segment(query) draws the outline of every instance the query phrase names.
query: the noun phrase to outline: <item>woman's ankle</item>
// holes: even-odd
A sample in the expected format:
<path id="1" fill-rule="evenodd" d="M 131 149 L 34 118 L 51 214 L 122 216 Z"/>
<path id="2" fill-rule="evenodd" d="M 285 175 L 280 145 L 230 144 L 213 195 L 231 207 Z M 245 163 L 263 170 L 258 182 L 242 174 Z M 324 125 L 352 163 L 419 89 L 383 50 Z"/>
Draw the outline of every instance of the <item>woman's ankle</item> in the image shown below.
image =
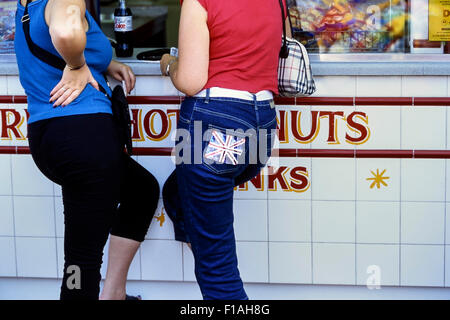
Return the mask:
<path id="1" fill-rule="evenodd" d="M 126 289 L 124 288 L 118 289 L 114 289 L 104 288 L 101 293 L 99 300 L 125 300 L 126 296 Z"/>

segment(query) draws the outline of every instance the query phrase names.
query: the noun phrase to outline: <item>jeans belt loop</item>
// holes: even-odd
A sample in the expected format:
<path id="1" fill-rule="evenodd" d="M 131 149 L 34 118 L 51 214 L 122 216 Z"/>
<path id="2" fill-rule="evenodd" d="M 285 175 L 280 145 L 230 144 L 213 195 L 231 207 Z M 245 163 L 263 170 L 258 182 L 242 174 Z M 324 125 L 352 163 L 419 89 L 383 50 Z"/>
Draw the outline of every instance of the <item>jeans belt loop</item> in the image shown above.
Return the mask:
<path id="1" fill-rule="evenodd" d="M 210 98 L 210 88 L 206 89 L 206 96 L 205 103 L 207 103 L 208 105 Z"/>
<path id="2" fill-rule="evenodd" d="M 256 94 L 252 94 L 253 98 L 254 106 L 257 111 L 258 109 L 257 103 L 258 101 Z"/>

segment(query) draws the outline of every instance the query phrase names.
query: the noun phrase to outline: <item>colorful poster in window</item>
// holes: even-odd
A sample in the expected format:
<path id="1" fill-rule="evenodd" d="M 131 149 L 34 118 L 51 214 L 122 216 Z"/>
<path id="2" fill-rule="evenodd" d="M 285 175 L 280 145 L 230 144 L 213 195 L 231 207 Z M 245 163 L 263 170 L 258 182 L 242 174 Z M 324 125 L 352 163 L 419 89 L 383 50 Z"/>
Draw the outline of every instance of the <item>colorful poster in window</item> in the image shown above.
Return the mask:
<path id="1" fill-rule="evenodd" d="M 429 0 L 429 7 L 428 12 L 429 20 L 429 41 L 450 41 L 450 0 Z"/>
<path id="2" fill-rule="evenodd" d="M 14 46 L 15 24 L 15 16 L 17 1 L 0 1 L 0 54 L 10 54 L 14 53 Z"/>
<path id="3" fill-rule="evenodd" d="M 325 53 L 381 52 L 406 52 L 408 43 L 407 38 L 408 5 L 407 0 L 296 0 L 290 8 L 290 12 L 293 19 L 294 34 L 298 39 L 307 44 L 309 51 Z"/>

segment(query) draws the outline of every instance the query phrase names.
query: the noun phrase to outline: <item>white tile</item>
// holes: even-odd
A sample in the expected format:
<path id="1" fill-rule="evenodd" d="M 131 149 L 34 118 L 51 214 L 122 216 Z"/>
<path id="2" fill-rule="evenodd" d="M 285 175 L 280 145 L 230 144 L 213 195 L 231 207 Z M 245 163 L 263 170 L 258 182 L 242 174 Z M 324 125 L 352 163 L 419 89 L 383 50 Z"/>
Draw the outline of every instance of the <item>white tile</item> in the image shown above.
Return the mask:
<path id="1" fill-rule="evenodd" d="M 401 245 L 401 285 L 410 286 L 444 286 L 444 246 L 424 245 Z"/>
<path id="2" fill-rule="evenodd" d="M 395 201 L 400 201 L 400 187 L 401 181 L 400 177 L 401 169 L 401 161 L 398 159 L 356 159 L 357 171 L 357 200 L 372 200 Z"/>
<path id="3" fill-rule="evenodd" d="M 147 234 L 145 238 L 148 239 L 161 239 L 174 240 L 174 233 L 173 224 L 170 218 L 167 213 L 163 207 L 163 203 L 162 200 L 159 200 L 158 205 L 156 211 L 152 220 Z"/>
<path id="4" fill-rule="evenodd" d="M 180 281 L 183 279 L 182 260 L 182 249 L 180 242 L 169 240 L 145 240 L 141 246 L 141 256 L 142 280 L 156 280 L 161 281 L 165 280 L 170 281 Z"/>
<path id="5" fill-rule="evenodd" d="M 269 241 L 284 241 L 307 242 L 311 241 L 311 202 L 303 200 L 271 200 L 268 205 L 269 211 Z"/>
<path id="6" fill-rule="evenodd" d="M 12 142 L 12 138 L 0 138 L 0 147 L 7 147 L 11 146 Z M 1 153 L 0 158 L 10 158 L 10 155 L 8 154 L 2 154 Z M 3 107 L 0 103 L 0 110 L 4 108 Z M 5 106 L 6 108 L 9 106 Z"/>
<path id="7" fill-rule="evenodd" d="M 340 202 L 328 201 L 313 201 L 312 206 L 312 229 L 313 227 L 312 236 L 313 242 L 355 242 L 355 202 L 339 201 Z"/>
<path id="8" fill-rule="evenodd" d="M 19 78 L 19 77 L 14 75 L 12 76 L 8 76 L 6 77 L 7 83 L 7 89 L 8 95 L 25 95 L 25 93 L 23 88 L 20 83 Z"/>
<path id="9" fill-rule="evenodd" d="M 15 195 L 28 195 L 32 196 L 41 195 L 53 196 L 53 183 L 45 177 L 38 169 L 29 155 L 12 155 L 13 190 Z"/>
<path id="10" fill-rule="evenodd" d="M 0 76 L 0 91 L 2 94 L 6 94 L 7 92 L 7 77 L 6 75 L 4 76 Z"/>
<path id="11" fill-rule="evenodd" d="M 360 245 L 357 245 L 357 285 L 380 285 L 399 286 L 399 271 L 400 251 L 398 245 L 379 245 L 371 244 L 369 245 L 364 244 Z"/>
<path id="12" fill-rule="evenodd" d="M 447 129 L 446 144 L 446 149 L 449 150 L 450 148 L 450 130 Z M 450 113 L 447 107 L 446 112 L 446 124 L 447 126 L 450 122 Z M 449 95 L 450 97 L 450 93 L 449 91 Z M 450 89 L 449 90 L 450 92 Z"/>
<path id="13" fill-rule="evenodd" d="M 311 244 L 291 243 L 273 243 L 269 243 L 269 263 L 270 283 L 291 283 L 308 284 L 312 283 Z"/>
<path id="14" fill-rule="evenodd" d="M 446 149 L 446 107 L 405 107 L 400 110 L 402 110 L 401 131 L 402 143 L 401 145 L 402 149 L 418 149 L 433 150 L 437 149 L 442 150 Z"/>
<path id="15" fill-rule="evenodd" d="M 64 237 L 64 227 L 65 229 L 64 220 L 64 209 L 62 197 L 54 197 L 55 214 L 56 234 L 57 237 Z"/>
<path id="16" fill-rule="evenodd" d="M 31 197 L 15 196 L 14 199 L 15 234 L 18 236 L 34 236 L 55 237 L 55 220 L 53 198 L 51 197 Z"/>
<path id="17" fill-rule="evenodd" d="M 234 227 L 236 239 L 238 241 L 267 241 L 268 239 L 267 221 L 268 217 L 267 208 L 267 200 L 234 200 Z"/>
<path id="18" fill-rule="evenodd" d="M 407 97 L 447 97 L 447 76 L 422 76 L 402 76 L 402 96 Z"/>
<path id="19" fill-rule="evenodd" d="M 356 78 L 353 76 L 316 76 L 315 81 L 317 90 L 313 96 L 323 96 L 330 97 L 334 96 L 341 97 L 351 97 L 355 96 L 356 90 Z"/>
<path id="20" fill-rule="evenodd" d="M 195 271 L 195 262 L 192 251 L 184 242 L 183 244 L 183 280 L 186 281 L 196 281 Z"/>
<path id="21" fill-rule="evenodd" d="M 445 160 L 401 159 L 401 178 L 402 182 L 401 187 L 401 195 L 402 201 L 445 201 Z"/>
<path id="22" fill-rule="evenodd" d="M 238 266 L 242 281 L 245 283 L 267 283 L 269 279 L 268 278 L 268 242 L 237 242 L 236 247 L 237 254 L 238 260 Z"/>
<path id="23" fill-rule="evenodd" d="M 180 94 L 176 88 L 173 85 L 169 77 L 151 76 L 139 76 L 136 82 L 135 91 L 136 89 L 136 95 L 141 96 L 147 96 L 151 95 L 162 96 L 179 96 Z"/>
<path id="24" fill-rule="evenodd" d="M 23 277 L 52 278 L 57 278 L 56 238 L 25 238 L 17 237 L 16 240 L 17 265 L 18 269 L 18 276 Z"/>
<path id="25" fill-rule="evenodd" d="M 12 197 L 10 196 L 0 196 L 0 236 L 14 236 L 14 225 L 13 208 L 13 204 Z"/>
<path id="26" fill-rule="evenodd" d="M 445 228 L 446 234 L 446 239 L 445 243 L 448 245 L 450 245 L 450 203 L 446 203 L 446 230 Z"/>
<path id="27" fill-rule="evenodd" d="M 356 86 L 356 96 L 361 97 L 371 97 L 375 96 L 388 97 L 397 97 L 401 96 L 402 80 L 400 76 L 358 76 Z"/>
<path id="28" fill-rule="evenodd" d="M 384 107 L 373 107 L 356 107 L 356 111 L 364 113 L 365 116 L 359 114 L 352 117 L 352 120 L 358 123 L 361 127 L 355 128 L 358 129 L 357 137 L 359 138 L 358 143 L 356 146 L 357 149 L 400 149 L 401 143 L 401 107 L 392 106 Z M 367 139 L 363 139 L 366 135 Z M 366 124 L 364 120 L 368 122 Z"/>
<path id="29" fill-rule="evenodd" d="M 444 244 L 445 238 L 445 204 L 441 203 L 411 202 L 407 203 L 403 202 L 401 206 L 401 239 L 402 243 L 413 244 Z"/>
<path id="30" fill-rule="evenodd" d="M 347 117 L 356 110 L 354 106 L 346 106 L 342 107 L 336 106 L 313 106 L 311 109 L 312 112 L 319 111 L 319 123 L 317 128 L 318 132 L 316 138 L 312 141 L 311 146 L 312 148 L 323 149 L 354 149 L 355 145 L 347 141 L 346 137 L 348 135 L 352 137 L 357 137 L 356 133 L 347 126 Z"/>
<path id="31" fill-rule="evenodd" d="M 399 243 L 400 227 L 400 202 L 357 202 L 356 206 L 357 210 L 356 238 L 358 243 Z"/>
<path id="32" fill-rule="evenodd" d="M 355 272 L 355 244 L 313 244 L 313 284 L 355 284 L 356 279 Z"/>
<path id="33" fill-rule="evenodd" d="M 445 251 L 446 249 L 446 255 L 445 253 L 446 260 L 445 264 L 446 270 L 445 281 L 445 285 L 446 287 L 450 287 L 450 245 L 447 245 Z"/>
<path id="34" fill-rule="evenodd" d="M 450 202 L 450 167 L 450 160 L 446 160 L 446 197 L 446 201 L 448 201 Z M 450 218 L 450 211 L 449 214 L 446 216 Z"/>
<path id="35" fill-rule="evenodd" d="M 161 193 L 165 182 L 169 176 L 175 168 L 175 166 L 170 157 L 160 156 L 138 156 L 138 163 L 148 170 L 148 171 L 154 175 L 158 182 L 160 187 L 160 191 Z"/>
<path id="36" fill-rule="evenodd" d="M 58 278 L 63 278 L 64 272 L 64 239 L 62 238 L 58 238 L 56 239 L 57 257 L 57 270 Z"/>
<path id="37" fill-rule="evenodd" d="M 127 277 L 128 280 L 141 280 L 141 268 L 140 253 L 140 249 L 139 249 L 134 257 L 129 269 Z M 110 240 L 108 240 L 108 241 L 104 248 L 103 255 L 103 262 L 101 267 L 101 271 L 102 279 L 105 279 L 107 274 L 110 245 Z"/>
<path id="38" fill-rule="evenodd" d="M 55 196 L 62 197 L 62 187 L 60 185 L 54 184 L 53 183 L 54 190 L 54 194 Z"/>
<path id="39" fill-rule="evenodd" d="M 298 200 L 304 200 L 311 199 L 311 159 L 307 158 L 271 158 L 270 164 L 263 170 L 266 175 L 268 190 L 268 197 L 271 201 L 273 199 Z"/>
<path id="40" fill-rule="evenodd" d="M 0 195 L 11 195 L 12 193 L 11 180 L 11 156 L 9 155 L 0 155 Z"/>
<path id="41" fill-rule="evenodd" d="M 0 277 L 16 277 L 16 263 L 15 254 L 14 237 L 0 237 Z"/>
<path id="42" fill-rule="evenodd" d="M 356 164 L 355 159 L 340 159 L 334 158 L 330 159 L 322 158 L 313 158 L 311 170 L 312 178 L 312 200 L 355 200 L 355 168 Z"/>

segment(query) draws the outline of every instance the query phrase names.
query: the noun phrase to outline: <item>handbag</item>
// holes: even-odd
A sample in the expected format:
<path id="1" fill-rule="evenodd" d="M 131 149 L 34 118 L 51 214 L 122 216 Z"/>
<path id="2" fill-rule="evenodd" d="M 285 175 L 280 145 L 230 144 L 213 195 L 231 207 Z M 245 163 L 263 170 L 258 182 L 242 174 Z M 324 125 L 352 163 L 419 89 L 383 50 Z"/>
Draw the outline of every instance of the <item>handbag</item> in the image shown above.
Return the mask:
<path id="1" fill-rule="evenodd" d="M 283 39 L 279 57 L 278 74 L 278 88 L 280 96 L 289 97 L 294 97 L 307 96 L 313 94 L 316 90 L 316 88 L 312 73 L 309 57 L 305 46 L 298 41 L 287 37 L 286 32 L 286 20 L 285 9 L 282 0 L 279 0 L 281 11 L 283 30 Z M 289 20 L 291 31 L 292 29 L 292 23 L 288 9 L 286 4 L 286 13 Z"/>
<path id="2" fill-rule="evenodd" d="M 119 138 L 121 146 L 124 146 L 128 154 L 132 156 L 132 144 L 131 121 L 128 102 L 121 85 L 117 85 L 112 91 L 111 97 L 109 96 L 106 90 L 99 83 L 99 89 L 111 102 L 113 117 L 119 132 Z M 28 0 L 25 9 L 24 14 L 21 19 L 24 33 L 30 52 L 39 59 L 51 66 L 62 71 L 65 69 L 66 63 L 63 59 L 41 48 L 32 41 L 30 34 L 30 17 L 28 11 L 28 5 L 32 0 Z M 109 87 L 109 83 L 105 75 L 105 79 Z"/>

